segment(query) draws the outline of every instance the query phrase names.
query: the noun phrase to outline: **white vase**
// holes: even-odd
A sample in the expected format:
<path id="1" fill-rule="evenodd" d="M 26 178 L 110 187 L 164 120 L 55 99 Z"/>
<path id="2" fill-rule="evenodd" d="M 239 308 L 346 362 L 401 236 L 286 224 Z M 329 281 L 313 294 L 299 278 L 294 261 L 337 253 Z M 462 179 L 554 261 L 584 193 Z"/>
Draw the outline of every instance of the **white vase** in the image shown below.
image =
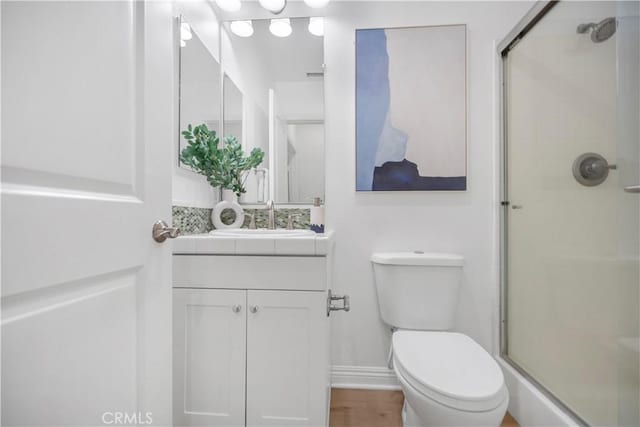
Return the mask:
<path id="1" fill-rule="evenodd" d="M 221 200 L 224 201 L 233 202 L 238 203 L 238 197 L 233 191 L 233 190 L 226 189 L 222 189 L 221 192 Z"/>
<path id="2" fill-rule="evenodd" d="M 239 204 L 237 195 L 232 190 L 222 189 L 221 194 L 222 201 L 216 204 L 211 214 L 212 223 L 216 229 L 240 228 L 244 222 L 244 212 L 242 208 Z M 235 221 L 230 224 L 226 224 L 221 220 L 221 215 L 225 209 L 230 209 L 234 211 L 235 215 Z"/>

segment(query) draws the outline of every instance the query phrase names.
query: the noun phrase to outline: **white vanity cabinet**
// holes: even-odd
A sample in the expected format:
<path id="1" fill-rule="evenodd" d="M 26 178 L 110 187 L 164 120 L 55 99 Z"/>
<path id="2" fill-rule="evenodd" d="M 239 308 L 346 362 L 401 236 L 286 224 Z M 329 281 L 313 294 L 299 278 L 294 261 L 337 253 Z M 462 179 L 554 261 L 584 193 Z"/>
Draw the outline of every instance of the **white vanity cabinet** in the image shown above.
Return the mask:
<path id="1" fill-rule="evenodd" d="M 247 325 L 246 306 L 246 291 L 236 290 L 228 290 L 174 289 L 173 309 L 174 319 L 174 350 L 173 354 L 174 376 L 173 386 L 174 400 L 174 426 L 245 426 L 246 329 Z"/>
<path id="2" fill-rule="evenodd" d="M 327 258 L 322 256 L 233 256 L 193 254 L 174 256 L 174 426 L 326 426 L 328 422 L 328 408 L 330 392 L 329 351 L 329 319 L 327 315 Z"/>
<path id="3" fill-rule="evenodd" d="M 246 295 L 249 309 L 247 325 L 247 346 L 246 413 L 248 426 L 326 426 L 328 374 L 328 319 L 326 315 L 326 294 L 322 292 L 284 291 L 249 291 Z"/>

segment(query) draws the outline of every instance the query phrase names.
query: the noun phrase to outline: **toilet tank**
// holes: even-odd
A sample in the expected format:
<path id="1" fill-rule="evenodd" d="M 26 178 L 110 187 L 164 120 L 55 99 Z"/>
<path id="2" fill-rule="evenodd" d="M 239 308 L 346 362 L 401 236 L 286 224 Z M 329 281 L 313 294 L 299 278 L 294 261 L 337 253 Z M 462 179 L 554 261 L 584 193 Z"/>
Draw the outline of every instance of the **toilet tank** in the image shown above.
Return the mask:
<path id="1" fill-rule="evenodd" d="M 403 329 L 426 330 L 448 330 L 453 328 L 464 259 L 462 256 L 453 254 L 413 252 L 399 252 L 395 253 L 373 253 L 372 258 L 380 312 L 383 321 L 391 326 Z"/>

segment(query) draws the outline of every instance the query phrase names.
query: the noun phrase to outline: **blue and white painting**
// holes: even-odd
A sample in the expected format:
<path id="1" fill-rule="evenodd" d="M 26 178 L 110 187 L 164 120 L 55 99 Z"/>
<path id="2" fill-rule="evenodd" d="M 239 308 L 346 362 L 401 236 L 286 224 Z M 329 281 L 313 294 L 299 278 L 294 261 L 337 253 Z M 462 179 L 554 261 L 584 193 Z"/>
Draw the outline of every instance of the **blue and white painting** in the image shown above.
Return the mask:
<path id="1" fill-rule="evenodd" d="M 463 24 L 447 26 L 356 30 L 356 191 L 407 191 L 416 190 L 439 191 L 465 191 L 467 187 L 466 167 L 466 28 Z"/>

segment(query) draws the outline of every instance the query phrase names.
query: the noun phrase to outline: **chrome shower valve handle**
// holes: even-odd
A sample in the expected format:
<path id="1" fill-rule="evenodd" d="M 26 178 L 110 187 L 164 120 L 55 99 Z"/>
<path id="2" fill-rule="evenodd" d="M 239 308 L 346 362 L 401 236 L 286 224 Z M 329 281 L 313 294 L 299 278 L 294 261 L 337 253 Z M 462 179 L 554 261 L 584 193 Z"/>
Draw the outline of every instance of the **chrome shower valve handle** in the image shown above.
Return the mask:
<path id="1" fill-rule="evenodd" d="M 579 183 L 585 186 L 596 186 L 604 182 L 607 178 L 610 170 L 616 170 L 617 166 L 614 164 L 609 164 L 607 160 L 602 155 L 595 153 L 584 153 L 576 158 L 572 167 L 573 176 Z"/>

